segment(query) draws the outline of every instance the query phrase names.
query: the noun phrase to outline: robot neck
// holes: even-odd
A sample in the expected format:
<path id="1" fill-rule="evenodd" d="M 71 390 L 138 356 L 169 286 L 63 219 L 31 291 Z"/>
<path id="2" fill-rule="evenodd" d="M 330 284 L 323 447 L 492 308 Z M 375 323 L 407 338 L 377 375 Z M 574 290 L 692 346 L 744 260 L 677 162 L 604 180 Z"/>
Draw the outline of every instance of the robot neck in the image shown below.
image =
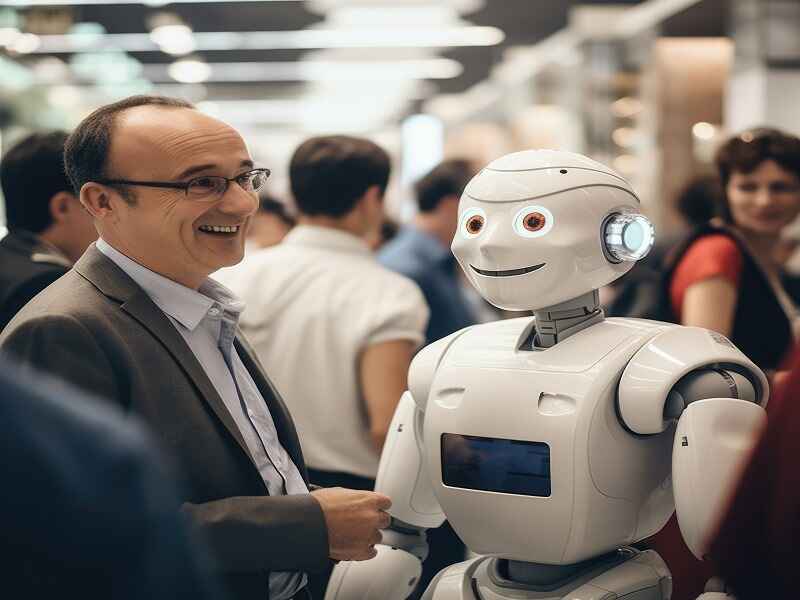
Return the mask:
<path id="1" fill-rule="evenodd" d="M 533 340 L 533 348 L 548 348 L 576 333 L 603 320 L 604 314 L 599 304 L 599 295 L 597 290 L 593 290 L 576 298 L 551 306 L 534 311 L 535 318 L 536 335 Z"/>

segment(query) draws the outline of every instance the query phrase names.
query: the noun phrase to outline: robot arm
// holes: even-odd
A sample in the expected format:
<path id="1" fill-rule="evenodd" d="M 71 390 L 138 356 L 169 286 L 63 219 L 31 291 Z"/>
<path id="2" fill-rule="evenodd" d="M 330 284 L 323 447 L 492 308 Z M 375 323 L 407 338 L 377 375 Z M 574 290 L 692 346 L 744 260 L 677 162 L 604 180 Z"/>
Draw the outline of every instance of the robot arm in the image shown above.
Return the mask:
<path id="1" fill-rule="evenodd" d="M 410 392 L 406 392 L 402 397 L 393 418 L 380 463 L 375 490 L 392 498 L 391 516 L 393 521 L 389 529 L 384 530 L 382 543 L 376 546 L 379 555 L 367 562 L 343 562 L 335 566 L 324 600 L 403 600 L 411 594 L 421 574 L 421 563 L 428 555 L 424 529 L 441 525 L 445 517 L 433 493 L 433 488 L 425 470 L 421 439 L 424 414 L 415 403 Z"/>
<path id="2" fill-rule="evenodd" d="M 674 327 L 662 332 L 636 353 L 623 374 L 619 388 L 619 410 L 622 421 L 634 434 L 660 434 L 677 421 L 672 460 L 673 490 L 678 520 L 683 538 L 694 555 L 702 559 L 743 467 L 766 421 L 764 406 L 767 401 L 768 387 L 765 375 L 724 337 L 714 332 L 698 328 Z"/>

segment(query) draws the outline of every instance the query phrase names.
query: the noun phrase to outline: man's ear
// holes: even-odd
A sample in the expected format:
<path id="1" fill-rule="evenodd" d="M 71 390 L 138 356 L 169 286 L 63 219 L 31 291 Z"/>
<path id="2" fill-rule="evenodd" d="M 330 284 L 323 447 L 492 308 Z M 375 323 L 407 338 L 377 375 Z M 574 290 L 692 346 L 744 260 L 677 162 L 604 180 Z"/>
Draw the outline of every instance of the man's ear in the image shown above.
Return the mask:
<path id="1" fill-rule="evenodd" d="M 103 220 L 107 219 L 115 214 L 116 202 L 112 202 L 112 197 L 106 186 L 93 182 L 87 182 L 82 187 L 80 191 L 80 202 L 89 213 L 96 219 Z"/>
<path id="2" fill-rule="evenodd" d="M 74 202 L 75 196 L 71 192 L 65 191 L 60 191 L 52 196 L 49 201 L 49 209 L 50 215 L 54 223 L 59 223 L 64 221 L 73 207 L 72 203 Z"/>

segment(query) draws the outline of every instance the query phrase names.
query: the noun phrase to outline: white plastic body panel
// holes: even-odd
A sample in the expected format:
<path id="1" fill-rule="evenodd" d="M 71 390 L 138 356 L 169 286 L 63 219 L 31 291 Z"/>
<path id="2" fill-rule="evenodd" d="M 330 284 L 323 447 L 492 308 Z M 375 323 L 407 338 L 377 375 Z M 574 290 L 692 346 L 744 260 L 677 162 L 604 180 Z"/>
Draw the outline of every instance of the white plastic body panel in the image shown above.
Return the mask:
<path id="1" fill-rule="evenodd" d="M 682 536 L 695 557 L 702 559 L 737 484 L 742 471 L 766 423 L 766 411 L 760 406 L 751 402 L 727 398 L 714 398 L 695 402 L 689 405 L 679 419 L 673 449 L 673 476 L 676 511 Z"/>
<path id="2" fill-rule="evenodd" d="M 516 350 L 531 327 L 530 317 L 475 326 L 454 341 L 439 363 L 427 402 L 424 426 L 424 450 L 436 497 L 455 530 L 473 552 L 544 564 L 569 564 L 596 556 L 653 534 L 665 524 L 674 509 L 670 477 L 672 430 L 660 436 L 636 437 L 622 427 L 616 413 L 617 384 L 628 362 L 646 342 L 671 325 L 637 320 L 609 319 L 578 333 L 547 350 L 533 352 Z M 443 433 L 545 443 L 550 447 L 551 496 L 541 497 L 458 488 L 445 485 L 442 479 L 441 437 Z"/>
<path id="3" fill-rule="evenodd" d="M 334 569 L 325 594 L 325 600 L 404 600 L 412 593 L 421 574 L 421 563 L 418 558 L 402 550 L 383 545 L 376 545 L 377 556 L 367 561 L 356 562 L 350 561 L 340 562 Z"/>
<path id="4" fill-rule="evenodd" d="M 664 419 L 664 406 L 670 390 L 685 375 L 692 371 L 711 365 L 718 365 L 738 372 L 745 376 L 753 383 L 761 405 L 765 407 L 768 397 L 768 382 L 762 371 L 721 334 L 705 329 L 693 327 L 671 327 L 655 336 L 637 352 L 625 369 L 619 385 L 619 411 L 627 427 L 638 434 L 653 434 L 663 432 L 670 424 Z"/>
<path id="5" fill-rule="evenodd" d="M 424 415 L 414 402 L 411 393 L 405 392 L 401 398 L 392 420 L 382 454 L 376 481 L 375 490 L 392 498 L 392 506 L 388 511 L 392 516 L 412 525 L 426 528 L 439 527 L 446 518 L 434 494 L 431 479 L 427 474 L 422 447 L 421 432 Z"/>

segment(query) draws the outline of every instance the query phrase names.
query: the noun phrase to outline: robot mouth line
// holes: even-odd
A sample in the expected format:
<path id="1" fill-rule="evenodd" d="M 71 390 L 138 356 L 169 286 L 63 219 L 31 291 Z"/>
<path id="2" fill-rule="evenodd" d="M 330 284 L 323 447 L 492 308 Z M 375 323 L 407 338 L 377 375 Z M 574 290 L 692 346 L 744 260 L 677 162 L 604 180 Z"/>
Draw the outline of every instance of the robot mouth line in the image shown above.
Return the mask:
<path id="1" fill-rule="evenodd" d="M 523 275 L 537 270 L 545 266 L 546 263 L 542 263 L 537 265 L 516 269 L 500 271 L 486 270 L 480 269 L 470 264 L 471 268 L 480 275 L 494 277 L 503 277 Z"/>

